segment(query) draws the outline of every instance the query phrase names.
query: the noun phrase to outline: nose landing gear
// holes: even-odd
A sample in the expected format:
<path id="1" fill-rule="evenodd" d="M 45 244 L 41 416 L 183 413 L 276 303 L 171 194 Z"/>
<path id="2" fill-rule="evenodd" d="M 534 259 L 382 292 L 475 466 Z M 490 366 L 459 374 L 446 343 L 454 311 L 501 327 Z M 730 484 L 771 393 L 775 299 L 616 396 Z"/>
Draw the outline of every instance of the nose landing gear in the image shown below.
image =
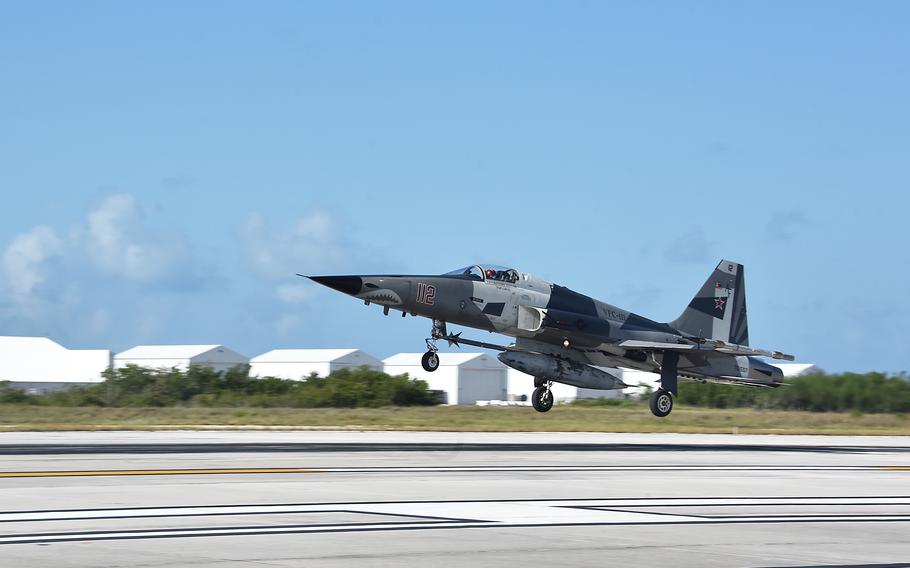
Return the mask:
<path id="1" fill-rule="evenodd" d="M 439 366 L 439 358 L 438 354 L 436 350 L 429 350 L 422 356 L 421 363 L 422 367 L 425 371 L 429 372 L 433 372 L 437 370 Z"/>
<path id="2" fill-rule="evenodd" d="M 442 339 L 447 337 L 446 325 L 445 321 L 434 319 L 432 324 L 431 337 L 426 339 L 427 350 L 422 357 L 421 362 L 422 368 L 428 372 L 433 372 L 437 370 L 440 364 L 436 342 L 437 339 Z"/>
<path id="3" fill-rule="evenodd" d="M 539 412 L 546 412 L 550 410 L 554 403 L 554 397 L 551 389 L 552 381 L 543 381 L 542 385 L 537 386 L 533 392 L 531 398 L 533 408 Z M 535 377 L 535 384 L 536 386 L 539 380 Z"/>

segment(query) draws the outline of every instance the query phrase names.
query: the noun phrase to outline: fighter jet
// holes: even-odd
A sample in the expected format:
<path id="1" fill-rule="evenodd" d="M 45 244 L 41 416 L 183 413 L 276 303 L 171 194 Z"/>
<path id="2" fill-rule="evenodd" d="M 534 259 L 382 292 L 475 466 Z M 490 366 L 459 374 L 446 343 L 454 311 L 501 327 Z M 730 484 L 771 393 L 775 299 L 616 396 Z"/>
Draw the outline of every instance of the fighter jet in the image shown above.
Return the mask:
<path id="1" fill-rule="evenodd" d="M 649 400 L 652 414 L 663 418 L 671 413 L 680 380 L 723 383 L 761 387 L 776 387 L 783 383 L 782 371 L 758 358 L 793 360 L 793 355 L 749 347 L 743 265 L 723 259 L 679 317 L 664 324 L 515 269 L 489 264 L 477 264 L 440 275 L 352 275 L 306 276 L 315 282 L 381 307 L 387 316 L 391 309 L 433 320 L 421 366 L 430 373 L 439 367 L 437 341 L 443 340 L 452 345 L 468 345 L 501 351 L 497 358 L 506 365 L 535 377 L 531 403 L 538 412 L 549 412 L 554 402 L 551 384 L 557 382 L 585 388 L 609 390 L 629 387 L 622 380 L 621 367 L 660 373 L 660 387 Z M 447 331 L 447 323 L 493 332 L 515 338 L 514 344 L 502 345 L 473 340 Z"/>

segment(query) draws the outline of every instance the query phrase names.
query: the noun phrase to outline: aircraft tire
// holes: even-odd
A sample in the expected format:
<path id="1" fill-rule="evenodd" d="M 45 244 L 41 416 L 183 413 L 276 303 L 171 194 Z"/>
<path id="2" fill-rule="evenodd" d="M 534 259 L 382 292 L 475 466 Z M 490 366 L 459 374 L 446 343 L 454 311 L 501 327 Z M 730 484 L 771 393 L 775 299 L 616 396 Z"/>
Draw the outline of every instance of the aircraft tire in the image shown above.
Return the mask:
<path id="1" fill-rule="evenodd" d="M 551 390 L 543 386 L 542 386 L 535 389 L 532 394 L 531 399 L 533 408 L 539 412 L 548 412 L 552 407 L 554 402 L 554 398 Z"/>
<path id="2" fill-rule="evenodd" d="M 427 351 L 423 356 L 421 360 L 421 364 L 423 369 L 428 372 L 433 372 L 437 370 L 440 363 L 438 355 L 435 351 Z"/>
<path id="3" fill-rule="evenodd" d="M 673 406 L 673 399 L 672 394 L 668 391 L 663 389 L 659 389 L 650 397 L 650 409 L 653 414 L 658 417 L 666 417 L 671 413 Z"/>

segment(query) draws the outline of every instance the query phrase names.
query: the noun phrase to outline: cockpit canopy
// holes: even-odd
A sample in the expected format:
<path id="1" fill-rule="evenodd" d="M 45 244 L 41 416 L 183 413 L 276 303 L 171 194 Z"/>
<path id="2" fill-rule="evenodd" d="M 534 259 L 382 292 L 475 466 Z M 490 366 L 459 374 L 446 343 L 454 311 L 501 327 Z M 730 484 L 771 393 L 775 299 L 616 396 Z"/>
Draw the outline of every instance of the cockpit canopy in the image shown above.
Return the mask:
<path id="1" fill-rule="evenodd" d="M 451 276 L 480 281 L 497 281 L 515 284 L 519 279 L 519 273 L 515 269 L 493 264 L 478 264 L 467 267 L 446 273 L 445 276 Z"/>

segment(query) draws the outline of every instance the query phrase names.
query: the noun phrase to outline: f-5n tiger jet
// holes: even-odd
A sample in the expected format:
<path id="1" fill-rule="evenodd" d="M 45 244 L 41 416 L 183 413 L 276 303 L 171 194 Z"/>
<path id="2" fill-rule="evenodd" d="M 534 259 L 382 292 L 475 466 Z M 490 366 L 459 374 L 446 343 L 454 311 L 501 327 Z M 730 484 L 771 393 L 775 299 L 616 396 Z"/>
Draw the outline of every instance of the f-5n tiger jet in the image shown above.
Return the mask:
<path id="1" fill-rule="evenodd" d="M 552 382 L 557 382 L 585 388 L 610 390 L 626 388 L 620 367 L 660 373 L 660 388 L 651 396 L 650 409 L 656 417 L 670 415 L 680 379 L 777 388 L 783 381 L 782 371 L 757 357 L 793 360 L 793 355 L 749 347 L 743 265 L 723 259 L 679 317 L 664 324 L 514 269 L 481 263 L 441 275 L 358 275 L 308 276 L 311 280 L 364 301 L 382 306 L 386 316 L 391 309 L 432 319 L 432 328 L 421 366 L 430 373 L 438 368 L 437 340 L 445 340 L 451 345 L 468 345 L 501 351 L 499 361 L 534 377 L 533 408 L 542 413 L 553 408 Z M 499 345 L 469 339 L 447 331 L 447 322 L 515 337 L 512 345 Z"/>

